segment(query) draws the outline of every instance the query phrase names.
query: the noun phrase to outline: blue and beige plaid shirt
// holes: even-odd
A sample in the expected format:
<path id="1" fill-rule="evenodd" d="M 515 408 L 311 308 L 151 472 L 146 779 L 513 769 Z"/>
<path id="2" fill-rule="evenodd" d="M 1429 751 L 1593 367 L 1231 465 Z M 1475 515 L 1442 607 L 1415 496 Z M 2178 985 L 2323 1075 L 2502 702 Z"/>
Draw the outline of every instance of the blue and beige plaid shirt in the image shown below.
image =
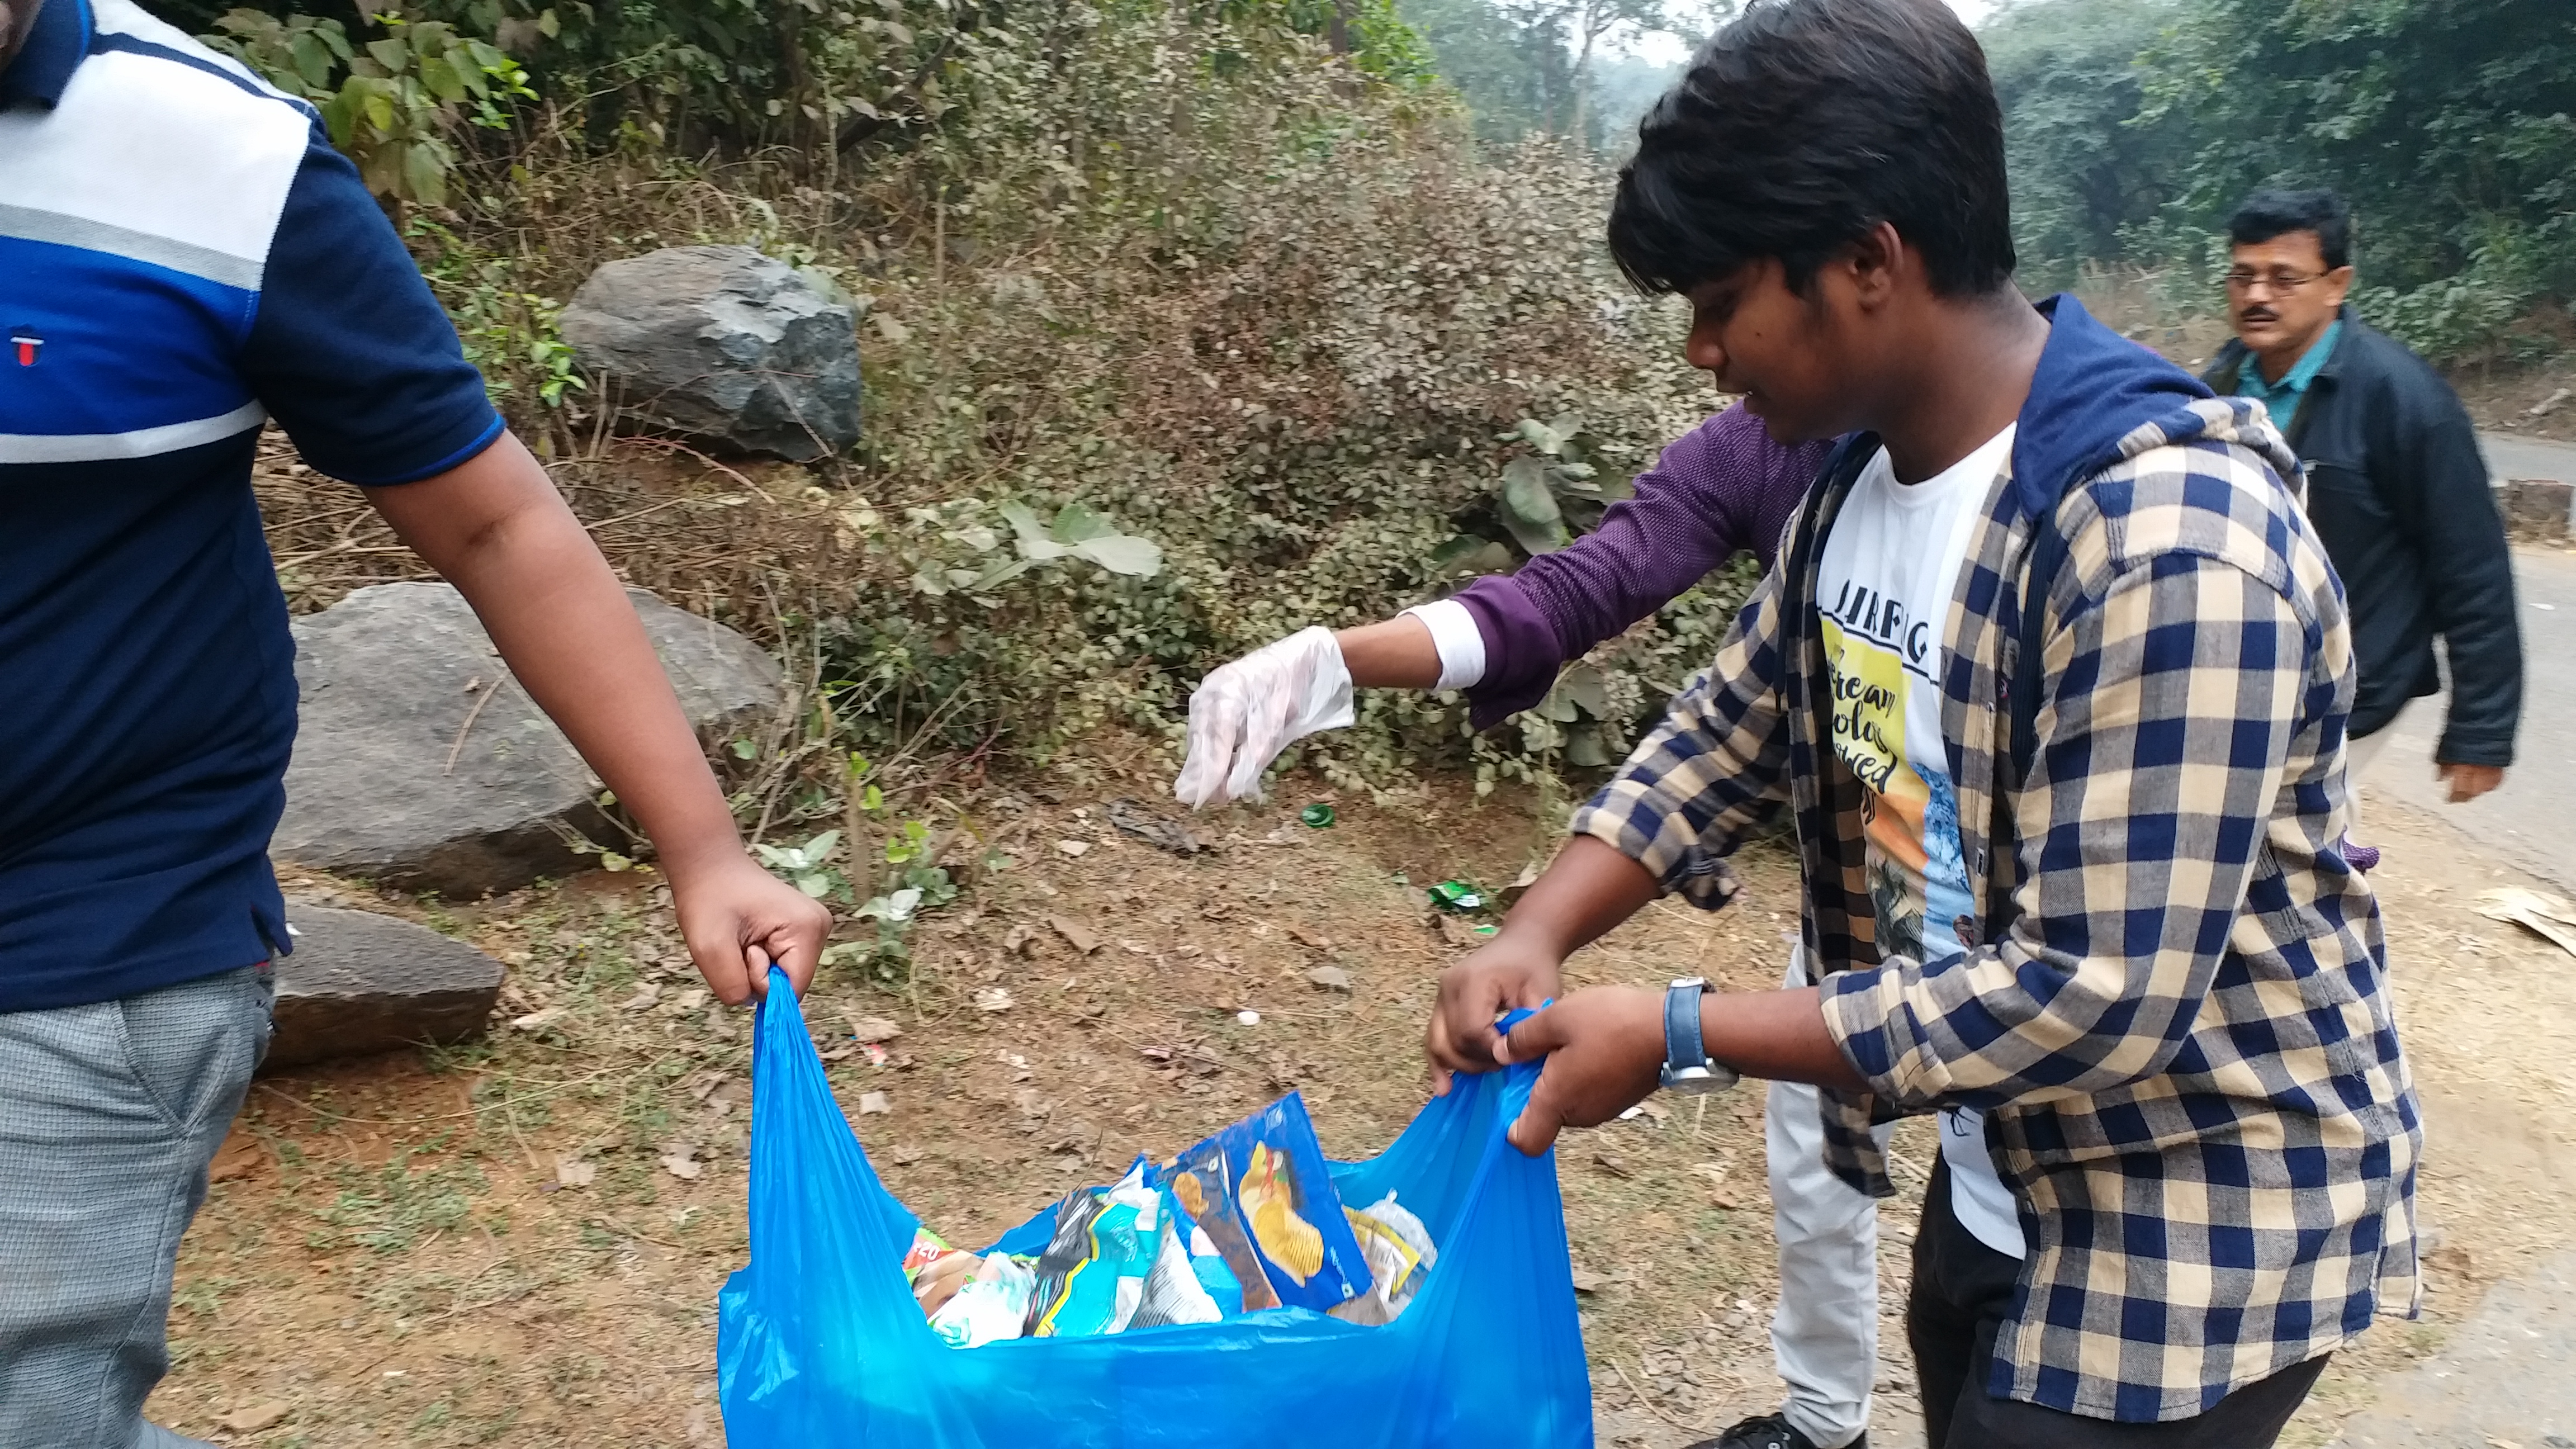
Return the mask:
<path id="1" fill-rule="evenodd" d="M 2117 461 L 2067 492 L 2056 519 L 2070 547 L 2044 601 L 2045 679 L 2028 779 L 2014 790 L 2008 708 L 2030 529 L 2006 468 L 1993 487 L 1945 624 L 1942 718 L 1978 918 L 1957 923 L 1966 954 L 1928 963 L 1880 953 L 1865 868 L 1861 786 L 1831 749 L 1815 565 L 1854 468 L 1819 486 L 1715 661 L 1572 827 L 1634 857 L 1673 891 L 1713 908 L 1734 890 L 1721 862 L 1750 824 L 1785 800 L 1798 823 L 1806 959 L 1823 967 L 1827 1022 L 1873 1096 L 1828 1099 L 1828 1158 L 1856 1187 L 1888 1192 L 1869 1120 L 1956 1104 L 1988 1109 L 1990 1148 L 2018 1200 L 2029 1250 L 2020 1293 L 2000 1333 L 1988 1392 L 2087 1416 L 2136 1421 L 2192 1417 L 2240 1387 L 2329 1351 L 2387 1306 L 2417 1305 L 2412 1199 L 2420 1136 L 2416 1101 L 2391 1014 L 2381 924 L 2373 893 L 2336 853 L 2347 816 L 2342 752 L 2354 674 L 2341 590 L 2301 507 L 2280 481 L 2299 474 L 2278 434 L 2240 398 L 2189 403 L 2190 427 L 2147 423 L 2120 441 Z"/>

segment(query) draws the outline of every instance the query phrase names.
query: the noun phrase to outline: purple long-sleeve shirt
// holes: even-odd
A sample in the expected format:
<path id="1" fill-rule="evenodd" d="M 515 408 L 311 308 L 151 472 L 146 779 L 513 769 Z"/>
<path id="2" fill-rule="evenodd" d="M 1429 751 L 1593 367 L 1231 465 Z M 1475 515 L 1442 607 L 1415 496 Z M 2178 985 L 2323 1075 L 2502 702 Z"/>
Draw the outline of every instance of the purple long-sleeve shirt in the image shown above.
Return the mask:
<path id="1" fill-rule="evenodd" d="M 1666 447 L 1654 466 L 1636 477 L 1633 496 L 1609 508 L 1599 527 L 1562 550 L 1534 557 L 1513 574 L 1480 578 L 1455 597 L 1474 618 L 1486 651 L 1485 675 L 1467 693 L 1474 728 L 1484 729 L 1543 700 L 1565 660 L 1574 659 L 1670 602 L 1738 551 L 1751 551 L 1766 569 L 1772 564 L 1787 520 L 1832 447 L 1832 440 L 1789 446 L 1772 441 L 1762 423 L 1738 403 Z"/>

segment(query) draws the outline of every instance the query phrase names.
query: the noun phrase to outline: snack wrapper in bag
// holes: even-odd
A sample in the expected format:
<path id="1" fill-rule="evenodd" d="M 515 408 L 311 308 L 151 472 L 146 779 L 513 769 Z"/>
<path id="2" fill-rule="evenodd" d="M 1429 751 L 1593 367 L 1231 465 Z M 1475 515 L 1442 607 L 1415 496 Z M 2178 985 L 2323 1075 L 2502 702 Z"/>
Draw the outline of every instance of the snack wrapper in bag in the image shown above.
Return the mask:
<path id="1" fill-rule="evenodd" d="M 1243 1288 L 1245 1310 L 1280 1305 L 1327 1310 L 1362 1293 L 1372 1281 L 1369 1267 L 1346 1217 L 1300 1094 L 1294 1092 L 1180 1154 L 1166 1169 L 1171 1189 L 1195 1223 L 1206 1230 Z"/>
<path id="2" fill-rule="evenodd" d="M 1121 1180 L 1106 1190 L 1079 1190 L 1060 1202 L 1055 1232 L 1038 1265 L 1038 1290 L 1032 1301 L 1028 1334 L 1038 1337 L 1114 1334 L 1136 1327 L 1216 1321 L 1224 1315 L 1195 1272 L 1168 1194 L 1153 1183 L 1151 1165 L 1140 1157 Z"/>
<path id="3" fill-rule="evenodd" d="M 1371 1289 L 1330 1311 L 1332 1316 L 1368 1327 L 1392 1322 L 1419 1291 L 1438 1255 L 1428 1230 L 1416 1215 L 1396 1203 L 1396 1194 L 1392 1192 L 1366 1209 L 1344 1209 L 1371 1270 Z"/>
<path id="4" fill-rule="evenodd" d="M 1001 1252 L 986 1254 L 970 1280 L 930 1318 L 930 1326 L 940 1339 L 951 1347 L 969 1348 L 1022 1335 L 1037 1277 L 1027 1265 Z"/>

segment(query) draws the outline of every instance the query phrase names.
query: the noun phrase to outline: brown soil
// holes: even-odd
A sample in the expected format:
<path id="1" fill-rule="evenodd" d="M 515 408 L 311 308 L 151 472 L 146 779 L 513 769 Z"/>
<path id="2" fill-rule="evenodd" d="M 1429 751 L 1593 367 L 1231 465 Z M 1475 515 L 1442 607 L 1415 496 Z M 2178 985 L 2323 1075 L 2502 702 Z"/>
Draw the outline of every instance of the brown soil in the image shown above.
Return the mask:
<path id="1" fill-rule="evenodd" d="M 715 1291 L 743 1258 L 748 1016 L 689 1002 L 690 976 L 649 878 L 601 875 L 472 906 L 427 906 L 313 878 L 297 890 L 424 918 L 513 964 L 505 1017 L 561 1005 L 553 1026 L 471 1046 L 283 1074 L 260 1081 L 183 1253 L 172 1330 L 176 1368 L 150 1407 L 163 1423 L 232 1446 L 721 1444 L 713 1387 Z M 846 1105 L 881 1089 L 894 1111 L 852 1119 L 888 1184 L 928 1222 L 961 1242 L 987 1239 L 1075 1182 L 1106 1180 L 1136 1152 L 1167 1153 L 1292 1087 L 1303 1089 L 1334 1152 L 1365 1155 L 1388 1142 L 1424 1099 L 1418 1035 L 1435 971 L 1456 952 L 1422 908 L 1421 886 L 1455 875 L 1497 884 L 1554 841 L 1526 808 L 1443 787 L 1400 798 L 1339 797 L 1337 828 L 1304 829 L 1290 807 L 1334 796 L 1292 784 L 1279 804 L 1213 821 L 1218 852 L 1180 860 L 1108 829 L 1100 800 L 1158 793 L 1137 780 L 1082 789 L 1059 806 L 984 801 L 992 815 L 1022 821 L 1016 865 L 919 927 L 913 983 L 898 993 L 829 973 L 809 997 L 809 1021 L 887 1015 L 904 1028 L 883 1068 L 854 1051 L 831 1066 Z M 2339 1360 L 2295 1433 L 2318 1444 L 2386 1367 L 2429 1351 L 2483 1285 L 2576 1233 L 2562 1196 L 2573 1085 L 2558 1068 L 2576 1011 L 2576 962 L 2467 908 L 2490 871 L 2446 826 L 2388 807 L 2386 891 L 2408 1037 L 2434 1125 L 2423 1211 L 2444 1238 L 2424 1324 L 2387 1323 Z M 1583 1301 L 1603 1442 L 1671 1448 L 1775 1402 L 1765 1327 L 1774 1285 L 1757 1094 L 1742 1092 L 1565 1138 L 1558 1155 L 1577 1269 L 1601 1279 Z M 1748 990 L 1775 984 L 1792 921 L 1785 859 L 1758 847 L 1745 856 L 1748 898 L 1716 917 L 1660 904 L 1574 963 L 1579 979 L 1645 981 L 1696 971 Z M 1899 1328 L 1888 1316 L 1876 1444 L 1920 1444 Z M 1885 1310 L 1901 1302 L 1909 1197 L 1884 1209 Z M 1899 1137 L 1900 1182 L 1917 1192 L 1933 1139 L 1913 1123 Z M 1349 994 L 1315 988 L 1305 973 L 1331 963 L 1350 973 Z M 977 1010 L 975 991 L 1010 988 L 1010 1010 Z M 564 1159 L 594 1170 L 586 1186 L 562 1186 Z M 1057 919 L 1101 942 L 1078 955 Z"/>

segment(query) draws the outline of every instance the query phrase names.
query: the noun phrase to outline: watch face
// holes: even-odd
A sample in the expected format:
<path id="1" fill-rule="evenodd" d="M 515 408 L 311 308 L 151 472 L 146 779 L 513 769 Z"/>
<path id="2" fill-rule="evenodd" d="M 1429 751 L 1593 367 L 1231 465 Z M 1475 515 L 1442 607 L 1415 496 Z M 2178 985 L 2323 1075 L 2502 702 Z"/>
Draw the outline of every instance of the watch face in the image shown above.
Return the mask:
<path id="1" fill-rule="evenodd" d="M 1736 1078 L 1733 1072 L 1703 1068 L 1667 1069 L 1662 1074 L 1663 1089 L 1679 1095 L 1699 1095 L 1722 1090 L 1735 1084 Z"/>

